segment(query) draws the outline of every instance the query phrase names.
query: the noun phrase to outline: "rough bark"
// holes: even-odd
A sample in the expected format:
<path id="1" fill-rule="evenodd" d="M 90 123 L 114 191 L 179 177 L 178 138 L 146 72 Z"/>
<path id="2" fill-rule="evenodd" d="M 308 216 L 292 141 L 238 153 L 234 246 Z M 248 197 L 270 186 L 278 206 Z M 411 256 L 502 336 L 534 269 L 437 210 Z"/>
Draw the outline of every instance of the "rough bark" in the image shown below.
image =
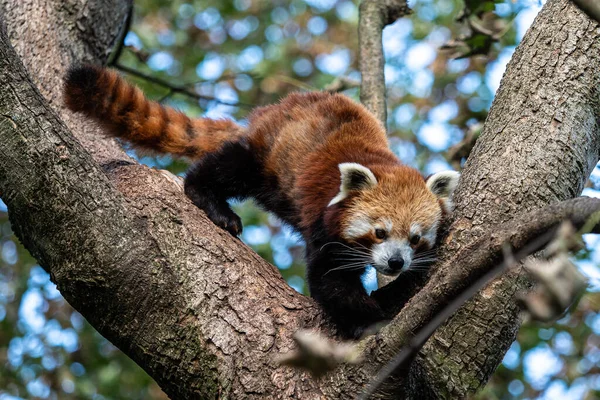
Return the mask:
<path id="1" fill-rule="evenodd" d="M 301 327 L 313 327 L 331 335 L 316 304 L 288 287 L 276 270 L 237 240 L 212 225 L 183 195 L 178 184 L 160 172 L 132 163 L 113 142 L 98 140 L 96 127 L 75 119 L 61 108 L 59 94 L 64 68 L 73 61 L 104 61 L 120 30 L 130 4 L 126 1 L 2 0 L 8 31 L 21 58 L 11 50 L 4 35 L 0 38 L 0 190 L 17 236 L 48 271 L 64 297 L 90 321 L 94 327 L 142 366 L 172 398 L 321 398 L 353 398 L 404 341 L 401 321 L 430 318 L 428 310 L 419 309 L 419 298 L 411 302 L 386 330 L 361 342 L 367 362 L 359 366 L 341 368 L 318 382 L 303 373 L 274 364 L 274 357 L 293 348 L 292 334 Z M 512 62 L 481 138 L 467 164 L 457 199 L 458 210 L 450 244 L 444 250 L 448 260 L 482 236 L 488 228 L 526 210 L 578 194 L 598 157 L 598 28 L 564 1 L 549 1 Z M 461 396 L 481 385 L 498 364 L 517 326 L 512 305 L 513 278 L 506 278 L 486 289 L 483 296 L 459 314 L 425 346 L 410 376 L 409 395 Z M 451 282 L 443 277 L 452 266 L 447 260 L 437 272 L 438 291 Z M 392 393 L 404 388 L 404 379 L 387 386 Z M 36 84 L 51 106 L 35 89 Z"/>

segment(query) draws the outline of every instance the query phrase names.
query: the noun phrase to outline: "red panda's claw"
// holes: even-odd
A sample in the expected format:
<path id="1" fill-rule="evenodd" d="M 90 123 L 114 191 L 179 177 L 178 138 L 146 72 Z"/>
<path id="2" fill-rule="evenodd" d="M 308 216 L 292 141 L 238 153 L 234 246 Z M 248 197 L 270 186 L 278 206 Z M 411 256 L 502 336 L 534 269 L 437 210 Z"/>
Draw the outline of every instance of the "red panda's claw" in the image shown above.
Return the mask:
<path id="1" fill-rule="evenodd" d="M 243 227 L 242 226 L 241 219 L 235 214 L 234 213 L 232 217 L 227 223 L 227 225 L 223 228 L 225 229 L 234 236 L 240 236 L 242 232 Z"/>
<path id="2" fill-rule="evenodd" d="M 229 207 L 225 208 L 225 207 L 219 209 L 211 207 L 205 210 L 206 214 L 211 221 L 216 225 L 221 228 L 227 231 L 234 236 L 239 236 L 242 231 L 242 223 L 240 217 L 232 211 Z"/>
<path id="3" fill-rule="evenodd" d="M 218 218 L 211 218 L 216 225 L 227 231 L 234 236 L 239 236 L 242 232 L 242 223 L 240 217 L 232 211 L 228 210 L 229 212 L 219 215 Z"/>

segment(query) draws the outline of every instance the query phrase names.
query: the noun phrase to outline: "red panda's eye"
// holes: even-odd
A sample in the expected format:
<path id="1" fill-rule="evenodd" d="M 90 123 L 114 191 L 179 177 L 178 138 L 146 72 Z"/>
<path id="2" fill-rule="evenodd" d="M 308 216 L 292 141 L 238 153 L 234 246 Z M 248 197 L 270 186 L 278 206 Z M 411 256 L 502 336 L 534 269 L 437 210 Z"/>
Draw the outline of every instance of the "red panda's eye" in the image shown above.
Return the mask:
<path id="1" fill-rule="evenodd" d="M 421 238 L 421 236 L 417 234 L 418 235 L 413 235 L 410 239 L 410 243 L 414 245 L 418 244 L 420 242 Z"/>
<path id="2" fill-rule="evenodd" d="M 376 237 L 379 239 L 385 239 L 387 235 L 386 231 L 383 229 L 376 229 L 375 232 Z"/>

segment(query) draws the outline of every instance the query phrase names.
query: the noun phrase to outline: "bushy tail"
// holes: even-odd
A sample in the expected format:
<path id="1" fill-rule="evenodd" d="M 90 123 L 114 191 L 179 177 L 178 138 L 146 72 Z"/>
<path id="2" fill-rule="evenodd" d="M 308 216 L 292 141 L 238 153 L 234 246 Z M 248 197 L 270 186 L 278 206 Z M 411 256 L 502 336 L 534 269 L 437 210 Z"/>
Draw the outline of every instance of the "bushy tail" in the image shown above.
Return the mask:
<path id="1" fill-rule="evenodd" d="M 104 126 L 109 135 L 123 139 L 142 149 L 192 158 L 198 158 L 207 152 L 217 151 L 225 142 L 238 140 L 243 134 L 243 128 L 229 120 L 213 120 L 205 118 L 191 119 L 181 112 L 147 99 L 140 89 L 127 82 L 114 71 L 93 66 L 86 65 L 71 68 L 66 76 L 64 88 L 64 100 L 68 108 L 76 112 L 81 112 L 91 117 Z"/>

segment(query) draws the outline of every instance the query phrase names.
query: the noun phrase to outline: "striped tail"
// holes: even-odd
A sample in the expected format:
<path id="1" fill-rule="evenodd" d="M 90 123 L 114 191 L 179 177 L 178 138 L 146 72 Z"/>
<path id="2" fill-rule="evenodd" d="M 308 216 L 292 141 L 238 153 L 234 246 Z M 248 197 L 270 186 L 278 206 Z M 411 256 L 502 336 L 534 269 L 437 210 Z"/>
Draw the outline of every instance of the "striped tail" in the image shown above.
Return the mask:
<path id="1" fill-rule="evenodd" d="M 229 120 L 213 120 L 205 118 L 191 119 L 184 114 L 170 107 L 165 107 L 158 103 L 147 99 L 139 88 L 127 82 L 114 71 L 93 66 L 86 66 L 71 67 L 65 79 L 64 92 L 64 100 L 68 108 L 76 112 L 81 112 L 91 117 L 101 124 L 109 135 L 123 139 L 138 148 L 155 152 L 188 157 L 193 159 L 198 158 L 207 153 L 217 151 L 227 142 L 239 140 L 243 134 L 243 128 Z"/>

